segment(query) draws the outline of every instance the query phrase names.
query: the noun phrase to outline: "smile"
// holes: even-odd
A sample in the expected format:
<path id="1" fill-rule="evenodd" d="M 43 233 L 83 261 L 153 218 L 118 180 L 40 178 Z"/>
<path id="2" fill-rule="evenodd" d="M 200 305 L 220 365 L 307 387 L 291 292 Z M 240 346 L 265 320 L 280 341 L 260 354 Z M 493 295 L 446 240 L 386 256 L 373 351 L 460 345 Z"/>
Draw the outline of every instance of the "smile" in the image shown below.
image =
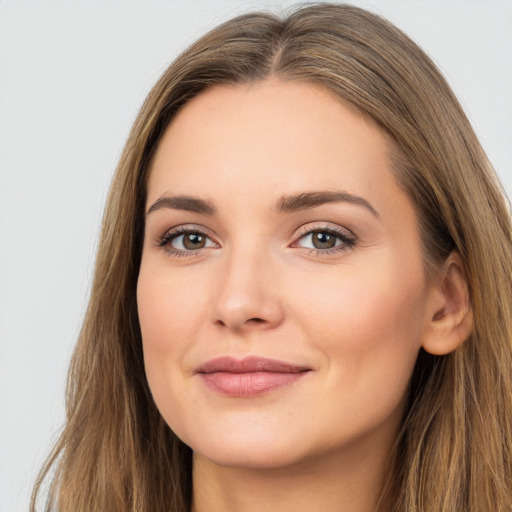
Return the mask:
<path id="1" fill-rule="evenodd" d="M 270 359 L 255 357 L 250 357 L 240 360 L 229 357 L 221 357 L 207 362 L 198 368 L 197 373 L 209 388 L 224 395 L 232 397 L 252 397 L 293 384 L 304 377 L 312 369 L 294 365 L 284 362 Z"/>

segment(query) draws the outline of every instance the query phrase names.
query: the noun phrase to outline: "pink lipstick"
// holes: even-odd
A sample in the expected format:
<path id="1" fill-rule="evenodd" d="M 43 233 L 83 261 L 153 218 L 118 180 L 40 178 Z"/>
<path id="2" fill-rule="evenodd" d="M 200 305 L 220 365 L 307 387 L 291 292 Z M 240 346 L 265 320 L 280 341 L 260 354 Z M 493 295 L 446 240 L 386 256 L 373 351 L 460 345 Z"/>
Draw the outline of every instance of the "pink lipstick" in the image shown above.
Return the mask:
<path id="1" fill-rule="evenodd" d="M 196 370 L 208 387 L 222 394 L 233 397 L 251 397 L 295 383 L 306 375 L 311 369 L 306 367 L 294 365 L 280 361 L 252 356 L 239 360 L 229 357 L 222 357 L 210 360 L 202 365 Z"/>

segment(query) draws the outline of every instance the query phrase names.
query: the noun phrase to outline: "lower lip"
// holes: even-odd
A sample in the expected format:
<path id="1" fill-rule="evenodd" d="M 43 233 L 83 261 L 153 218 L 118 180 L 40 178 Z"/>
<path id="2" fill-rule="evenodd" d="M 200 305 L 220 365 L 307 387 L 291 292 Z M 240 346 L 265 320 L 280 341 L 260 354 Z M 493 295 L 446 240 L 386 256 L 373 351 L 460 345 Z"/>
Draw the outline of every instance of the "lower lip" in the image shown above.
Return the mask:
<path id="1" fill-rule="evenodd" d="M 302 372 L 265 372 L 243 373 L 219 372 L 200 374 L 205 383 L 212 389 L 225 395 L 235 397 L 251 397 L 294 384 L 305 376 L 308 372 L 304 371 Z"/>

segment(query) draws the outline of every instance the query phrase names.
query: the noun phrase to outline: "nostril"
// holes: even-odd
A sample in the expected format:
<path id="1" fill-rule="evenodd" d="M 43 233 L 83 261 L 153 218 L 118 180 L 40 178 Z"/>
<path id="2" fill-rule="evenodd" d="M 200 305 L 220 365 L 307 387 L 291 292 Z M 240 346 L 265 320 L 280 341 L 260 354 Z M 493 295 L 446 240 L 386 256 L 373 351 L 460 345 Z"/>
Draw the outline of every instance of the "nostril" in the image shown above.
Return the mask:
<path id="1" fill-rule="evenodd" d="M 268 322 L 265 319 L 257 317 L 253 317 L 239 322 L 234 321 L 232 322 L 227 322 L 219 318 L 214 322 L 217 326 L 222 328 L 231 327 L 237 329 L 243 329 L 245 326 L 265 324 Z"/>
<path id="2" fill-rule="evenodd" d="M 248 319 L 248 322 L 261 323 L 265 322 L 264 321 L 263 319 L 259 318 L 252 318 Z"/>

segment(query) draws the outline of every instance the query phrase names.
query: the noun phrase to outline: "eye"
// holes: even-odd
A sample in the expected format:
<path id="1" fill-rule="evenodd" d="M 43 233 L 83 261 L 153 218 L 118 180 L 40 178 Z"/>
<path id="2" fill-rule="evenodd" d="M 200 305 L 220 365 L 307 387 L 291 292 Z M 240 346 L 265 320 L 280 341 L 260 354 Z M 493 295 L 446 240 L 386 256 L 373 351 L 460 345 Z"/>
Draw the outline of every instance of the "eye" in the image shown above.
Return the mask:
<path id="1" fill-rule="evenodd" d="M 178 250 L 183 250 L 187 251 L 201 249 L 206 247 L 210 247 L 214 245 L 210 239 L 202 233 L 196 232 L 190 232 L 182 234 L 173 236 L 169 242 L 172 247 Z"/>
<path id="2" fill-rule="evenodd" d="M 158 246 L 165 248 L 170 255 L 186 256 L 206 248 L 217 247 L 217 244 L 208 236 L 204 233 L 196 229 L 178 227 L 166 233 L 162 238 L 158 240 Z"/>
<path id="3" fill-rule="evenodd" d="M 300 236 L 297 241 L 292 245 L 295 247 L 300 247 L 308 249 L 317 254 L 322 253 L 327 253 L 344 250 L 353 247 L 356 242 L 355 236 L 351 233 L 330 227 L 328 228 L 324 228 L 310 229 Z"/>

